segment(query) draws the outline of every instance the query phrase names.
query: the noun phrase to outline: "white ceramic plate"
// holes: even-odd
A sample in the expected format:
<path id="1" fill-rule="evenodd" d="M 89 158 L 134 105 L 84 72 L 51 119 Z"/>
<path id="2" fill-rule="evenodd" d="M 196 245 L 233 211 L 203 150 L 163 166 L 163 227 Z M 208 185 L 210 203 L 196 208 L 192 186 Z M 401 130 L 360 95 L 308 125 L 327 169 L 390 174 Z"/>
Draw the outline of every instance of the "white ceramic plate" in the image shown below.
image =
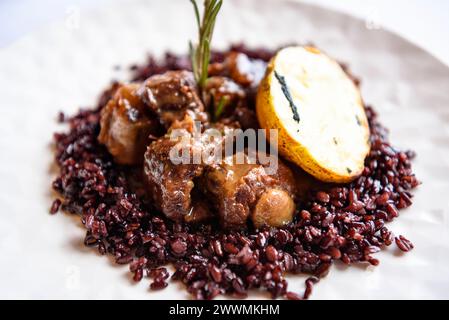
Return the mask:
<path id="1" fill-rule="evenodd" d="M 47 213 L 53 196 L 49 185 L 54 177 L 50 144 L 53 132 L 60 129 L 55 121 L 58 110 L 73 113 L 80 107 L 94 104 L 98 93 L 113 79 L 127 76 L 114 70 L 115 64 L 126 65 L 144 60 L 147 52 L 159 54 L 168 49 L 178 52 L 186 52 L 188 39 L 194 36 L 194 20 L 189 2 L 184 0 L 172 1 L 127 0 L 91 13 L 82 13 L 78 22 L 76 16 L 23 39 L 0 52 L 0 80 L 1 96 L 0 111 L 0 201 L 1 205 L 0 242 L 0 298 L 98 298 L 155 299 L 189 298 L 177 282 L 157 293 L 149 292 L 147 280 L 135 285 L 131 282 L 126 267 L 117 267 L 107 258 L 99 256 L 82 245 L 84 230 L 78 220 L 62 214 L 51 216 Z M 419 155 L 413 166 L 423 185 L 418 188 L 413 206 L 402 214 L 390 227 L 397 234 L 403 234 L 415 243 L 415 249 L 408 254 L 399 253 L 395 246 L 377 255 L 382 263 L 377 267 L 356 266 L 348 268 L 338 265 L 333 267 L 328 277 L 317 285 L 312 299 L 449 298 L 449 155 L 449 69 L 423 50 L 386 31 L 367 29 L 363 22 L 342 14 L 290 1 L 246 0 L 226 0 L 218 22 L 214 43 L 220 47 L 243 40 L 249 45 L 277 46 L 286 43 L 311 41 L 338 59 L 349 63 L 353 72 L 362 77 L 364 98 L 378 109 L 382 120 L 391 130 L 391 139 L 397 147 L 415 149 Z M 302 291 L 304 277 L 290 277 L 290 289 Z M 266 297 L 259 294 L 252 297 Z"/>

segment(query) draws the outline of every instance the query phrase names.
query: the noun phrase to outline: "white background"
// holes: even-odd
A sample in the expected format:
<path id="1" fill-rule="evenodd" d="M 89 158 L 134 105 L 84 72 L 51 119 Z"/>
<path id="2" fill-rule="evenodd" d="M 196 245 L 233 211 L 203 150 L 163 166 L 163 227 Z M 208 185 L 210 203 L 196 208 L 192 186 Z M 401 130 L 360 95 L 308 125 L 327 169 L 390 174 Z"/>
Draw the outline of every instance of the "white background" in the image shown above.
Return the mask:
<path id="1" fill-rule="evenodd" d="M 449 64 L 449 43 L 448 39 L 449 31 L 449 0 L 361 0 L 301 0 L 309 3 L 313 3 L 353 14 L 364 19 L 368 22 L 396 32 L 415 43 L 421 46 L 447 64 Z M 20 37 L 42 27 L 52 21 L 63 18 L 75 7 L 80 9 L 81 13 L 92 8 L 97 8 L 116 0 L 0 0 L 0 47 L 6 46 Z"/>

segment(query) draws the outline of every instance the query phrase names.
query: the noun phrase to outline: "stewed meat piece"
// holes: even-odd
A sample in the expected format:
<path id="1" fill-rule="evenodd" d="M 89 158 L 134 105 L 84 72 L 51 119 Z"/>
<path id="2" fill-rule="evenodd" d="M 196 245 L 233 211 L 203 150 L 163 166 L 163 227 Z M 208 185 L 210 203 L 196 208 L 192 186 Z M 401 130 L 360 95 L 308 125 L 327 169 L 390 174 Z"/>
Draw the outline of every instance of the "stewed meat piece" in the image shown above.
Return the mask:
<path id="1" fill-rule="evenodd" d="M 204 107 L 198 95 L 192 73 L 185 71 L 170 71 L 163 74 L 150 77 L 142 84 L 132 84 L 120 86 L 102 111 L 101 124 L 101 131 L 98 140 L 105 145 L 118 163 L 123 164 L 140 164 L 143 160 L 143 155 L 150 141 L 163 135 L 170 127 L 174 121 L 183 119 L 187 111 L 191 111 L 191 117 L 202 122 L 207 122 L 208 116 L 204 111 Z"/>
<path id="2" fill-rule="evenodd" d="M 187 71 L 168 71 L 166 73 L 152 76 L 145 81 L 139 91 L 139 95 L 144 103 L 156 114 L 161 124 L 168 129 L 175 120 L 183 120 L 187 110 L 194 111 L 195 119 L 206 123 L 208 116 L 204 111 L 204 106 L 199 96 L 193 74 Z"/>
<path id="3" fill-rule="evenodd" d="M 153 198 L 156 207 L 172 220 L 178 221 L 197 222 L 210 217 L 211 211 L 204 196 L 194 188 L 196 181 L 203 173 L 205 168 L 221 158 L 221 154 L 226 138 L 225 134 L 205 136 L 206 125 L 197 126 L 199 122 L 195 122 L 196 116 L 194 112 L 188 110 L 183 120 L 174 122 L 166 135 L 150 144 L 145 154 L 144 171 L 149 191 Z M 219 125 L 215 129 L 223 133 L 227 127 Z"/>
<path id="4" fill-rule="evenodd" d="M 254 59 L 250 59 L 246 54 L 237 52 L 231 52 L 226 56 L 224 61 L 210 65 L 209 70 L 210 80 L 210 84 L 206 86 L 206 94 L 210 94 L 214 97 L 214 101 L 219 101 L 223 96 L 232 98 L 229 103 L 225 106 L 225 110 L 221 113 L 219 121 L 227 123 L 237 121 L 242 129 L 246 129 L 251 128 L 255 129 L 259 127 L 254 109 L 254 100 L 259 84 L 265 73 L 267 65 L 265 61 Z M 231 89 L 239 87 L 238 91 Z"/>
<path id="5" fill-rule="evenodd" d="M 257 88 L 265 73 L 267 65 L 266 61 L 255 59 L 250 59 L 246 54 L 238 52 L 230 52 L 225 58 L 223 62 L 214 63 L 209 66 L 209 76 L 224 76 L 229 77 L 238 84 L 246 88 Z"/>
<path id="6" fill-rule="evenodd" d="M 195 145 L 192 135 L 195 129 L 192 116 L 189 114 L 180 122 L 176 121 L 173 125 L 176 129 L 183 131 L 175 140 L 170 137 L 171 132 L 149 145 L 144 158 L 144 171 L 148 186 L 156 207 L 172 220 L 181 221 L 192 212 L 192 200 L 191 193 L 194 187 L 194 179 L 198 177 L 202 174 L 204 167 L 202 164 L 192 164 L 174 163 L 170 157 L 172 151 L 178 146 L 182 146 L 187 151 L 193 154 Z"/>
<path id="7" fill-rule="evenodd" d="M 257 118 L 254 110 L 250 109 L 248 106 L 248 101 L 247 97 L 248 91 L 234 81 L 227 77 L 217 76 L 213 76 L 207 80 L 206 86 L 204 90 L 204 95 L 206 107 L 210 110 L 213 115 L 214 120 L 227 124 L 237 122 L 242 129 L 254 128 L 253 129 L 258 128 Z M 217 111 L 220 106 L 221 110 Z"/>
<path id="8" fill-rule="evenodd" d="M 235 108 L 231 118 L 239 123 L 240 127 L 244 130 L 249 129 L 258 129 L 259 125 L 255 111 L 251 109 L 245 105 L 242 105 Z"/>
<path id="9" fill-rule="evenodd" d="M 227 57 L 225 62 L 227 65 L 229 70 L 229 74 L 232 79 L 241 85 L 247 87 L 257 87 L 264 76 L 266 69 L 267 65 L 264 61 L 260 60 L 252 60 L 248 58 L 248 56 L 242 53 L 235 52 L 231 52 Z"/>
<path id="10" fill-rule="evenodd" d="M 295 189 L 292 172 L 284 164 L 279 162 L 277 171 L 272 176 L 265 166 L 255 163 L 250 163 L 246 154 L 236 154 L 221 164 L 207 167 L 201 179 L 201 186 L 205 193 L 209 195 L 212 202 L 218 213 L 221 224 L 227 228 L 241 228 L 245 226 L 248 219 L 251 219 L 257 228 L 265 225 L 280 226 L 292 220 L 295 207 L 294 199 Z M 238 156 L 246 162 L 238 165 Z"/>
<path id="11" fill-rule="evenodd" d="M 205 101 L 206 106 L 215 107 L 222 102 L 225 104 L 225 108 L 230 107 L 234 107 L 241 103 L 246 97 L 245 91 L 242 88 L 242 87 L 229 78 L 225 77 L 216 76 L 208 78 L 204 91 Z"/>
<path id="12" fill-rule="evenodd" d="M 145 150 L 150 141 L 150 135 L 157 134 L 159 125 L 157 121 L 147 112 L 146 107 L 139 98 L 137 94 L 138 84 L 128 84 L 126 85 L 118 85 L 112 97 L 102 109 L 100 123 L 101 129 L 98 140 L 106 146 L 116 162 L 120 164 L 131 165 L 142 163 Z"/>

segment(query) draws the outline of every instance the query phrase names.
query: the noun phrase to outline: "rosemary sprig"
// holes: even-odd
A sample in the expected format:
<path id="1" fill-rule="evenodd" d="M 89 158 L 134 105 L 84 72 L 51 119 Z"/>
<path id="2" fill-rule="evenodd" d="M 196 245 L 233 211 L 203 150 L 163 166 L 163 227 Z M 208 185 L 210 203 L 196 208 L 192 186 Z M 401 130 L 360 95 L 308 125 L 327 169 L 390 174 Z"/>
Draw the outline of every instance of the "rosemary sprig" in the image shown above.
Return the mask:
<path id="1" fill-rule="evenodd" d="M 214 121 L 217 121 L 220 117 L 222 114 L 224 110 L 228 100 L 226 96 L 222 96 L 217 105 L 214 111 Z"/>
<path id="2" fill-rule="evenodd" d="M 195 79 L 200 89 L 204 88 L 208 75 L 208 66 L 210 59 L 210 46 L 217 15 L 222 5 L 222 0 L 204 0 L 204 11 L 201 19 L 198 6 L 196 0 L 190 0 L 193 5 L 198 28 L 198 34 L 199 38 L 198 43 L 195 47 L 190 41 L 189 46 L 190 56 Z"/>

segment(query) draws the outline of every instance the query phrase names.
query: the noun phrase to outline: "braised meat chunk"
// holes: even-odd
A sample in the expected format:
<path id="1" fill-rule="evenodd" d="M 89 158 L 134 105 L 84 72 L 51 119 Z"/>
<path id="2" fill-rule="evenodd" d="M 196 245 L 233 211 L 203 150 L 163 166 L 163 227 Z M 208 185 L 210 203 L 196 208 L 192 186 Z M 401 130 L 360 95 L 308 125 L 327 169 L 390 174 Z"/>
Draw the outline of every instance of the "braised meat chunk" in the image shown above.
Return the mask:
<path id="1" fill-rule="evenodd" d="M 101 112 L 101 129 L 98 140 L 107 147 L 116 162 L 120 164 L 131 165 L 142 163 L 145 150 L 150 141 L 150 135 L 154 134 L 158 134 L 159 126 L 157 120 L 147 113 L 146 107 L 139 98 L 137 94 L 138 84 L 129 84 L 127 85 L 119 85 L 112 97 Z"/>
<path id="2" fill-rule="evenodd" d="M 243 87 L 248 88 L 257 88 L 265 73 L 267 65 L 265 61 L 257 59 L 251 59 L 245 54 L 240 52 L 232 51 L 225 56 L 224 61 L 211 64 L 208 71 L 210 76 L 225 76 L 231 79 Z"/>
<path id="3" fill-rule="evenodd" d="M 231 52 L 226 58 L 225 62 L 229 71 L 229 74 L 232 79 L 241 85 L 247 87 L 257 87 L 262 79 L 265 73 L 267 65 L 264 61 L 260 60 L 252 60 L 248 58 L 248 56 L 242 53 L 235 52 Z"/>
<path id="4" fill-rule="evenodd" d="M 177 139 L 171 139 L 170 132 L 168 134 L 149 145 L 144 158 L 144 171 L 148 186 L 156 207 L 172 220 L 181 221 L 193 211 L 191 193 L 194 187 L 194 179 L 198 177 L 202 174 L 204 167 L 202 164 L 184 163 L 174 163 L 170 157 L 172 151 L 179 146 L 191 154 L 194 152 L 195 144 L 192 136 L 194 129 L 193 118 L 189 114 L 182 121 L 173 123 L 173 127 L 183 132 Z"/>
<path id="5" fill-rule="evenodd" d="M 162 136 L 176 120 L 182 120 L 188 111 L 194 119 L 203 122 L 207 122 L 208 116 L 204 111 L 204 107 L 198 95 L 192 73 L 185 71 L 172 71 L 159 75 L 155 75 L 149 78 L 142 84 L 132 84 L 120 86 L 102 111 L 101 122 L 101 131 L 98 140 L 105 145 L 118 163 L 130 165 L 142 163 L 145 150 L 152 138 L 156 138 Z"/>
<path id="6" fill-rule="evenodd" d="M 267 66 L 266 62 L 258 59 L 250 59 L 246 54 L 238 52 L 231 52 L 225 57 L 223 62 L 218 62 L 209 66 L 209 77 L 205 90 L 206 105 L 209 110 L 213 110 L 214 119 L 226 123 L 237 122 L 243 130 L 250 128 L 255 129 L 259 128 L 255 111 L 254 98 L 261 80 L 265 73 Z M 215 115 L 216 107 L 221 99 L 225 99 L 224 104 L 219 116 Z"/>
<path id="7" fill-rule="evenodd" d="M 222 102 L 227 106 L 232 106 L 234 107 L 241 103 L 246 97 L 245 91 L 236 83 L 232 80 L 226 77 L 215 76 L 208 79 L 206 83 L 205 92 L 205 102 L 207 106 L 216 106 Z"/>
<path id="8" fill-rule="evenodd" d="M 242 86 L 231 79 L 227 77 L 215 76 L 208 79 L 204 91 L 204 98 L 207 109 L 211 111 L 214 121 L 218 121 L 224 124 L 228 125 L 235 122 L 238 123 L 240 128 L 244 129 L 253 128 L 253 129 L 258 128 L 257 117 L 256 119 L 255 111 L 249 108 L 248 103 L 248 89 L 243 88 Z"/>
<path id="9" fill-rule="evenodd" d="M 208 117 L 204 111 L 204 106 L 199 96 L 192 72 L 184 71 L 169 71 L 163 74 L 153 76 L 147 79 L 139 90 L 139 95 L 146 106 L 156 114 L 161 124 L 168 129 L 175 120 L 183 120 L 187 110 L 194 111 L 195 118 L 202 122 L 206 122 Z"/>
<path id="10" fill-rule="evenodd" d="M 207 167 L 201 180 L 201 186 L 205 193 L 209 195 L 218 213 L 221 224 L 227 228 L 243 228 L 250 217 L 257 228 L 264 225 L 279 226 L 291 221 L 295 209 L 294 198 L 295 188 L 292 173 L 284 164 L 279 163 L 277 172 L 272 175 L 268 174 L 267 168 L 259 164 L 250 163 L 246 154 L 237 154 L 221 164 Z M 242 164 L 237 164 L 238 157 L 246 161 Z"/>

